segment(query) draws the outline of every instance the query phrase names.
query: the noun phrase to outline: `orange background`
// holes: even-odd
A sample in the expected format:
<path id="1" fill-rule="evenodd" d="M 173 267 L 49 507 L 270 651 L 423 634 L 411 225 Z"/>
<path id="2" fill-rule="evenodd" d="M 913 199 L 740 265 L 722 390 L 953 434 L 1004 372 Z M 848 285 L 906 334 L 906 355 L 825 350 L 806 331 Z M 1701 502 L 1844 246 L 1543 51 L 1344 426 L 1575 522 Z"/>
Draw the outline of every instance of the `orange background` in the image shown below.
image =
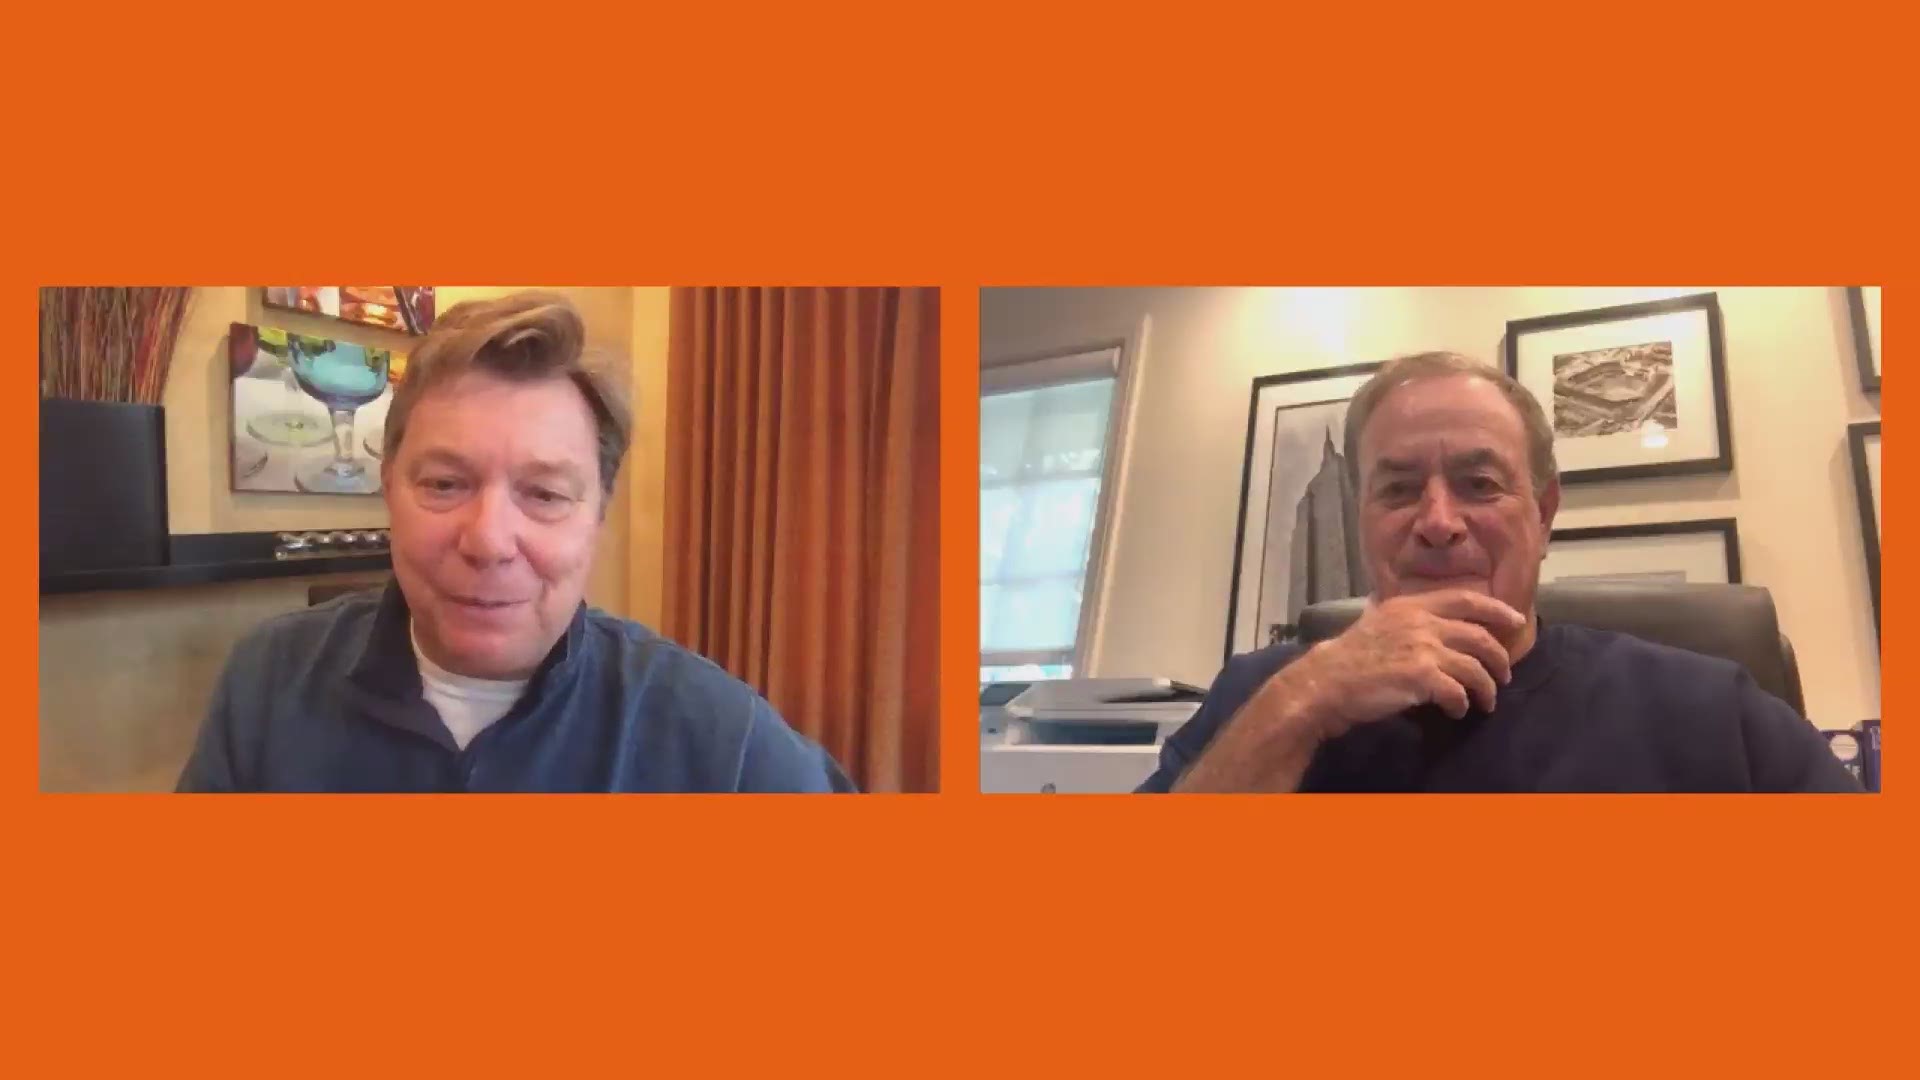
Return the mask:
<path id="1" fill-rule="evenodd" d="M 1912 35 L 1846 7 L 1691 17 L 1654 4 L 1469 16 L 1454 9 L 1206 16 L 1198 6 L 999 15 L 988 6 L 800 5 L 775 14 L 650 12 L 592 28 L 529 8 L 393 9 L 335 35 L 318 11 L 90 12 L 63 3 L 14 12 L 0 77 L 16 110 L 4 324 L 17 361 L 0 440 L 16 464 L 37 453 L 28 373 L 38 285 L 364 279 L 639 284 L 929 283 L 944 286 L 942 796 L 842 800 L 667 798 L 157 798 L 38 796 L 31 701 L 9 726 L 11 1056 L 33 1058 L 28 1075 L 186 1068 L 232 1074 L 577 1071 L 588 1062 L 696 1073 L 1322 1073 L 1888 1075 L 1913 1057 L 1895 1002 L 1911 998 L 1914 836 L 1897 719 L 1881 798 L 982 799 L 976 788 L 977 286 L 984 284 L 1622 284 L 1661 280 L 1888 285 L 1898 313 L 1914 247 L 1908 105 L 1892 99 Z M 34 684 L 34 538 L 17 526 L 5 538 L 9 685 Z M 1905 712 L 1911 575 L 1895 557 L 1885 565 L 1885 712 Z M 1890 555 L 1911 520 L 1895 418 L 1884 525 Z M 304 63 L 325 76 L 275 82 Z"/>

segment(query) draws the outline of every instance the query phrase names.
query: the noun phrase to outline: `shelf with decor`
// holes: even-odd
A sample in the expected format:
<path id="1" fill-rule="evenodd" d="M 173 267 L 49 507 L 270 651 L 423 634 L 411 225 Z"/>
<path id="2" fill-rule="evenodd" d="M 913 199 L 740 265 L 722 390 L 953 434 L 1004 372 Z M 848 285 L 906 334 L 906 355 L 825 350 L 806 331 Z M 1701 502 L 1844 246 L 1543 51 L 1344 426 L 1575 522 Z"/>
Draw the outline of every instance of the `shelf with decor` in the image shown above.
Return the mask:
<path id="1" fill-rule="evenodd" d="M 384 528 L 175 535 L 169 526 L 166 419 L 162 402 L 176 342 L 195 292 L 191 288 L 53 287 L 40 290 L 39 569 L 41 594 L 160 588 L 218 582 L 386 571 L 391 567 Z"/>
<path id="2" fill-rule="evenodd" d="M 47 571 L 43 562 L 39 593 L 49 595 L 104 591 L 153 589 L 242 581 L 344 574 L 383 573 L 392 569 L 384 530 L 328 530 L 296 533 L 266 532 L 174 535 L 166 538 L 166 558 L 150 565 Z"/>

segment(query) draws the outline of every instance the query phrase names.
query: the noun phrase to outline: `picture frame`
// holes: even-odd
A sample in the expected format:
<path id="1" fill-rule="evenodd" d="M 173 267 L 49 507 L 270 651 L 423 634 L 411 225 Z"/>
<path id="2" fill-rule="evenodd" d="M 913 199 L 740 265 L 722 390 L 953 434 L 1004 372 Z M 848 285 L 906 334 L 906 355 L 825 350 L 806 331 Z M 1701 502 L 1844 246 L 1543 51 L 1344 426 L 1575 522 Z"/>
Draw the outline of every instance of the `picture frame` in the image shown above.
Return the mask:
<path id="1" fill-rule="evenodd" d="M 1561 582 L 1719 583 L 1740 585 L 1742 577 L 1737 520 L 1731 517 L 1581 528 L 1556 529 L 1551 532 L 1548 552 L 1541 569 L 1540 583 Z"/>
<path id="2" fill-rule="evenodd" d="M 375 327 L 413 335 L 423 335 L 431 329 L 436 316 L 436 289 L 432 286 L 265 286 L 260 290 L 265 307 L 318 314 L 352 324 Z"/>
<path id="3" fill-rule="evenodd" d="M 1845 288 L 1860 384 L 1863 392 L 1879 394 L 1881 386 L 1880 309 L 1881 288 L 1853 286 Z"/>
<path id="4" fill-rule="evenodd" d="M 1509 321 L 1505 341 L 1505 369 L 1539 400 L 1555 430 L 1555 451 L 1563 484 L 1731 472 L 1734 465 L 1722 315 L 1716 293 L 1701 294 Z"/>
<path id="5" fill-rule="evenodd" d="M 225 466 L 231 492 L 361 496 L 380 494 L 385 421 L 397 384 L 404 379 L 407 356 L 389 349 L 245 323 L 231 323 L 227 339 L 229 435 Z"/>
<path id="6" fill-rule="evenodd" d="M 1344 463 L 1345 413 L 1352 395 L 1381 367 L 1377 362 L 1262 376 L 1252 380 L 1233 561 L 1225 653 L 1227 658 L 1286 640 L 1302 606 L 1325 599 L 1362 594 L 1368 591 L 1357 526 L 1358 504 Z M 1299 533 L 1300 521 L 1307 522 L 1309 533 Z"/>
<path id="7" fill-rule="evenodd" d="M 1873 608 L 1876 636 L 1880 631 L 1881 616 L 1880 585 L 1881 478 L 1880 473 L 1880 447 L 1881 421 L 1852 422 L 1848 427 L 1849 456 L 1851 461 L 1869 589 Z"/>

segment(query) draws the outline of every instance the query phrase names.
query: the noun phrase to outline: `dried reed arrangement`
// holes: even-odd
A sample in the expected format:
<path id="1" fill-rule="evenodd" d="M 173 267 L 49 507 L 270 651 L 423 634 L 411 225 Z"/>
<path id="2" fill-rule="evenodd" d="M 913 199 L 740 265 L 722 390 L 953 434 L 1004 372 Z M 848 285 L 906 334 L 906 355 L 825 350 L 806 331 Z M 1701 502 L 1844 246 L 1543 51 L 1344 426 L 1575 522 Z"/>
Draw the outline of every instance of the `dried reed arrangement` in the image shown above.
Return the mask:
<path id="1" fill-rule="evenodd" d="M 160 405 L 173 352 L 192 293 L 191 287 L 48 287 L 40 289 L 40 339 L 41 393 L 43 397 Z"/>

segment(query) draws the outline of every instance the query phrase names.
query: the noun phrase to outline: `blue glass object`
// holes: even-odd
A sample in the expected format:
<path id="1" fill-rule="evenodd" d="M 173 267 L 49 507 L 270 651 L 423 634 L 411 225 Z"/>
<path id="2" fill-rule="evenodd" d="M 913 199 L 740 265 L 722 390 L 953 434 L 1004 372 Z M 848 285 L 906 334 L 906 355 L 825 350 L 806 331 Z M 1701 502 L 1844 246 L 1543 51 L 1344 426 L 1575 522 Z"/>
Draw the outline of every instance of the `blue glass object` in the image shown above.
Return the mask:
<path id="1" fill-rule="evenodd" d="M 289 333 L 289 358 L 293 374 L 301 388 L 328 408 L 332 423 L 335 452 L 333 460 L 298 472 L 295 482 L 306 492 L 369 494 L 379 491 L 378 469 L 371 469 L 355 454 L 354 420 L 357 409 L 379 398 L 389 385 L 390 351 Z"/>

